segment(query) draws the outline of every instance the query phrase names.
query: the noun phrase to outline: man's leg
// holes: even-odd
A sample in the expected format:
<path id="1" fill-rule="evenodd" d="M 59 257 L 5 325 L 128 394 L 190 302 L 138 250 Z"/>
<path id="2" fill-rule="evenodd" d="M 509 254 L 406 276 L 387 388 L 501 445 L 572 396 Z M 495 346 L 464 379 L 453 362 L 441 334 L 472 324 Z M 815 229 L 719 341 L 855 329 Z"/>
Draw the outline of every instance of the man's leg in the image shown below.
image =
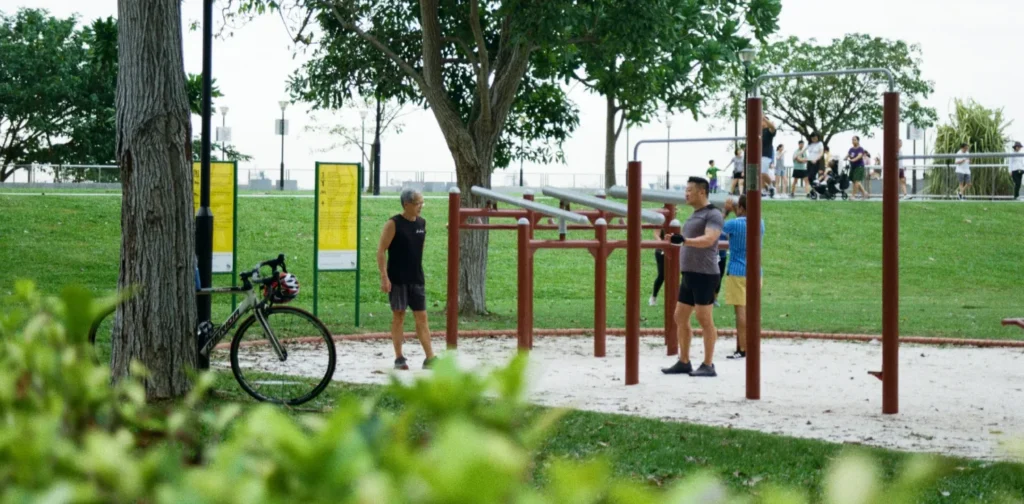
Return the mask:
<path id="1" fill-rule="evenodd" d="M 413 311 L 415 322 L 417 338 L 424 350 L 426 359 L 428 360 L 433 358 L 434 354 L 432 350 L 431 340 L 427 316 L 427 312 L 425 310 L 421 311 Z"/>
<path id="2" fill-rule="evenodd" d="M 392 312 L 393 316 L 391 324 L 391 333 L 396 360 L 404 358 L 402 351 L 403 339 L 404 317 L 405 313 L 404 309 L 400 311 L 396 310 Z"/>
<path id="3" fill-rule="evenodd" d="M 1018 199 L 1020 196 L 1020 191 L 1022 184 L 1022 180 L 1024 180 L 1024 171 L 1014 171 L 1012 175 L 1013 180 L 1014 184 L 1014 199 Z"/>
<path id="4" fill-rule="evenodd" d="M 734 306 L 736 319 L 737 339 L 738 350 L 745 353 L 746 345 L 745 337 L 746 339 L 746 306 L 738 305 Z"/>
<path id="5" fill-rule="evenodd" d="M 704 358 L 703 363 L 708 366 L 713 366 L 713 357 L 715 345 L 717 338 L 717 331 L 714 325 L 713 314 L 713 305 L 697 305 L 695 309 L 697 321 L 702 329 L 704 348 Z"/>
<path id="6" fill-rule="evenodd" d="M 690 363 L 690 351 L 692 336 L 691 318 L 694 308 L 693 306 L 677 302 L 674 316 L 677 327 L 677 337 L 680 350 L 679 357 L 679 361 L 685 364 Z"/>

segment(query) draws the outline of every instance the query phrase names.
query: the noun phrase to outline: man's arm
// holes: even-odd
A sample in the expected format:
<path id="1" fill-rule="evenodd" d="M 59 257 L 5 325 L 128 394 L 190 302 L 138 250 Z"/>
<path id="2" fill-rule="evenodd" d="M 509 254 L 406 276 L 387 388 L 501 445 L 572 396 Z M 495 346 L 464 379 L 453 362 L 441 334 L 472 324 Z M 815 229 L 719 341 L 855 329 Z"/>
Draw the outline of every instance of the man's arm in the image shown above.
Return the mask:
<path id="1" fill-rule="evenodd" d="M 385 292 L 390 292 L 391 285 L 386 268 L 386 261 L 385 254 L 395 235 L 395 222 L 389 219 L 384 226 L 377 251 L 377 264 L 381 279 L 381 289 Z"/>
<path id="2" fill-rule="evenodd" d="M 709 248 L 717 244 L 720 236 L 722 235 L 722 228 L 707 227 L 704 235 L 691 239 L 686 239 L 683 245 L 694 248 Z"/>

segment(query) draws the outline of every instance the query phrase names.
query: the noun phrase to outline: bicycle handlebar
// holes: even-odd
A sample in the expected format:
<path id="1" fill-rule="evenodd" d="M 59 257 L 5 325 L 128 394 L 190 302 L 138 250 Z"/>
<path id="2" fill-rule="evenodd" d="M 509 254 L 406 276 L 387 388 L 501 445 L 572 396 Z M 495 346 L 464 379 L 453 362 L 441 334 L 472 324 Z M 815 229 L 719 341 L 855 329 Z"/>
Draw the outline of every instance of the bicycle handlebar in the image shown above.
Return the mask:
<path id="1" fill-rule="evenodd" d="M 249 271 L 239 274 L 243 284 L 243 289 L 250 290 L 253 286 L 251 279 L 255 276 L 256 282 L 260 285 L 266 285 L 276 280 L 278 266 L 283 272 L 287 273 L 284 254 L 280 254 L 277 258 L 270 260 L 261 262 Z M 261 277 L 259 272 L 262 267 L 271 267 L 272 273 L 267 277 Z"/>

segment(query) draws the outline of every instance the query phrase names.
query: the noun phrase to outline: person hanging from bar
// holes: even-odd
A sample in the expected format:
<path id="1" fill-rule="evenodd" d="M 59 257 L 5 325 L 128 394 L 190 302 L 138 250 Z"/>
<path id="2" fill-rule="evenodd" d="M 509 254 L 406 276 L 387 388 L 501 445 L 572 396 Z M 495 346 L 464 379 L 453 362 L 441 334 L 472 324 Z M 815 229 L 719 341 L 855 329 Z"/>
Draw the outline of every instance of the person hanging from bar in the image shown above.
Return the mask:
<path id="1" fill-rule="evenodd" d="M 426 232 L 426 223 L 421 214 L 424 203 L 423 195 L 418 191 L 406 189 L 399 195 L 403 212 L 392 217 L 385 223 L 377 251 L 377 263 L 381 278 L 381 290 L 388 294 L 392 314 L 391 333 L 396 357 L 394 364 L 394 369 L 409 370 L 408 364 L 402 350 L 405 311 L 410 308 L 413 312 L 417 336 L 425 352 L 424 369 L 429 368 L 436 359 L 432 350 L 426 309 L 424 273 L 422 263 Z M 387 257 L 385 266 L 385 252 Z"/>
<path id="2" fill-rule="evenodd" d="M 736 203 L 731 197 L 725 201 L 725 216 L 728 217 L 729 213 L 735 212 L 736 218 L 724 223 L 722 235 L 729 244 L 729 258 L 727 272 L 725 279 L 725 301 L 727 305 L 733 305 L 735 310 L 737 337 L 737 349 L 734 353 L 727 356 L 728 359 L 740 359 L 746 356 L 745 336 L 746 332 L 746 259 L 747 222 L 746 213 L 746 196 L 740 196 Z M 762 218 L 761 225 L 761 235 L 764 236 L 764 222 Z"/>
<path id="3" fill-rule="evenodd" d="M 664 374 L 688 374 L 695 377 L 717 377 L 713 361 L 714 350 L 717 334 L 713 318 L 715 291 L 719 281 L 718 250 L 718 240 L 723 230 L 723 217 L 721 211 L 708 202 L 709 182 L 701 177 L 690 177 L 685 188 L 685 201 L 694 211 L 683 226 L 681 234 L 674 234 L 666 238 L 674 244 L 682 246 L 680 261 L 682 275 L 674 317 L 678 330 L 677 334 L 680 350 L 678 359 L 671 367 L 661 369 Z M 691 317 L 695 314 L 703 333 L 704 353 L 703 363 L 695 371 L 690 361 L 690 349 L 692 336 Z"/>

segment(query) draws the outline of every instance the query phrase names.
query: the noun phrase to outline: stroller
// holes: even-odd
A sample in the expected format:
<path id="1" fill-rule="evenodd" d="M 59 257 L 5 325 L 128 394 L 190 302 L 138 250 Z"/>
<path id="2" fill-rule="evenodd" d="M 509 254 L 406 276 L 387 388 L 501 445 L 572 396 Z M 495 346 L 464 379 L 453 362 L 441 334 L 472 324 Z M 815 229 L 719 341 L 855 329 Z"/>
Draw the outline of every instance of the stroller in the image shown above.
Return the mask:
<path id="1" fill-rule="evenodd" d="M 821 198 L 829 200 L 835 200 L 837 195 L 841 195 L 843 200 L 848 200 L 848 195 L 846 191 L 850 185 L 849 175 L 846 170 L 841 171 L 838 177 L 832 175 L 838 171 L 838 162 L 833 160 L 830 171 L 827 171 L 824 180 L 816 180 L 812 181 L 812 187 L 814 191 L 809 194 L 810 198 L 814 200 Z"/>

